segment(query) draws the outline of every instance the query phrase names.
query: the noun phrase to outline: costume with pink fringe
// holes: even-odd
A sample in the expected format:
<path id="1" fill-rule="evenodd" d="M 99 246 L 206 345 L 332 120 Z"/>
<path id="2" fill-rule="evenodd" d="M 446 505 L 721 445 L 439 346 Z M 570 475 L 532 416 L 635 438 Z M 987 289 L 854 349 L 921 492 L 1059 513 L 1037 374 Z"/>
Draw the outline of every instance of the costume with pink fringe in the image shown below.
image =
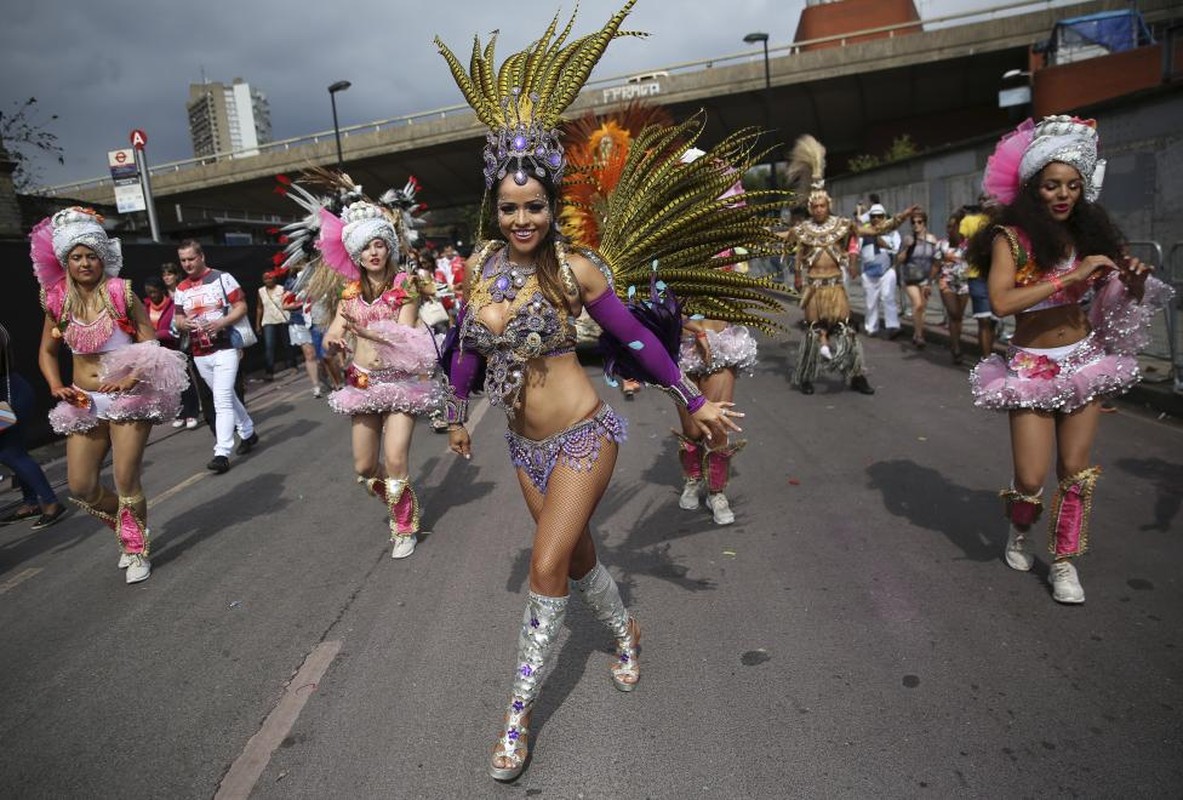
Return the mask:
<path id="1" fill-rule="evenodd" d="M 42 307 L 53 321 L 55 338 L 62 338 L 76 355 L 100 355 L 100 382 L 120 381 L 134 374 L 137 384 L 125 392 L 109 393 L 91 392 L 75 387 L 76 401 L 60 401 L 48 415 L 54 432 L 64 434 L 88 431 L 103 421 L 149 421 L 157 423 L 173 419 L 180 410 L 180 394 L 188 385 L 188 375 L 183 355 L 159 346 L 156 340 L 133 344 L 135 326 L 128 312 L 131 303 L 137 302 L 129 282 L 115 276 L 122 264 L 118 243 L 102 246 L 95 236 L 65 238 L 58 232 L 58 239 L 70 243 L 62 255 L 80 243 L 95 249 L 103 260 L 105 276 L 101 289 L 102 307 L 97 317 L 89 323 L 82 323 L 71 312 L 66 274 L 55 252 L 52 221 L 46 220 L 34 228 L 31 238 L 35 273 L 42 284 Z"/>
<path id="2" fill-rule="evenodd" d="M 1081 262 L 1075 251 L 1054 266 L 1036 264 L 1029 236 L 1019 227 L 996 226 L 994 236 L 1005 238 L 1015 265 L 1015 286 L 1024 287 L 1050 283 L 1054 290 L 1047 298 L 1025 309 L 1026 313 L 1086 302 L 1090 332 L 1080 341 L 1056 348 L 1009 347 L 1005 357 L 994 354 L 977 365 L 969 377 L 975 404 L 982 408 L 1010 411 L 1025 409 L 1067 414 L 1079 410 L 1100 397 L 1124 392 L 1140 379 L 1136 353 L 1148 343 L 1150 318 L 1170 302 L 1174 290 L 1153 277 L 1146 277 L 1141 299 L 1133 295 L 1114 271 L 1092 273 L 1085 282 L 1062 282 Z M 1098 200 L 1105 173 L 1105 160 L 1098 158 L 1098 137 L 1094 121 L 1055 115 L 1037 123 L 1029 119 L 1002 138 L 988 161 L 983 180 L 983 191 L 1005 204 L 1014 203 L 1027 183 L 1037 178 L 1049 163 L 1062 163 L 1075 169 L 1083 182 L 1081 204 Z M 1086 552 L 1093 493 L 1101 468 L 1093 466 L 1061 479 L 1053 498 L 1049 526 L 1049 552 L 1055 560 L 1050 573 L 1054 599 L 1066 603 L 1081 603 L 1085 599 L 1073 566 L 1062 562 Z M 1010 529 L 1005 551 L 1006 564 L 1020 571 L 1030 570 L 1033 559 L 1026 551 L 1026 537 L 1042 509 L 1041 491 L 1026 496 L 1013 485 L 1001 492 Z"/>
<path id="3" fill-rule="evenodd" d="M 1083 340 L 1068 346 L 1048 350 L 1010 345 L 1005 357 L 995 354 L 981 361 L 971 372 L 970 379 L 975 406 L 994 410 L 1033 409 L 1071 413 L 1097 398 L 1122 393 L 1141 380 L 1135 354 L 1149 342 L 1148 328 L 1151 318 L 1167 304 L 1174 292 L 1164 283 L 1152 277 L 1147 279 L 1143 299 L 1139 303 L 1115 275 L 1092 274 L 1098 277 L 1092 282 L 1063 287 L 1028 311 L 1092 300 L 1087 314 L 1093 331 Z M 1025 286 L 1072 271 L 1079 262 L 1073 256 L 1046 273 L 1038 269 L 1030 254 L 1030 241 L 1021 229 L 998 227 L 999 234 L 1008 238 L 1017 267 L 1016 285 Z"/>
<path id="4" fill-rule="evenodd" d="M 372 344 L 374 356 L 366 367 L 354 361 L 347 368 L 344 387 L 329 394 L 328 402 L 333 411 L 347 415 L 403 413 L 417 415 L 441 409 L 447 396 L 445 385 L 436 377 L 439 350 L 428 327 L 410 327 L 397 321 L 404 306 L 419 298 L 415 280 L 408 272 L 397 272 L 388 288 L 370 302 L 365 299 L 362 282 L 367 280 L 359 266 L 366 248 L 376 239 L 383 240 L 392 263 L 399 263 L 407 243 L 414 238 L 415 213 L 424 207 L 414 199 L 419 184 L 412 178 L 402 190 L 384 193 L 379 205 L 363 199 L 360 188 L 343 175 L 332 177 L 330 182 L 338 191 L 338 198 L 322 200 L 286 180 L 285 193 L 310 212 L 304 221 L 288 228 L 287 266 L 301 259 L 312 259 L 313 269 L 303 272 L 307 276 L 324 266 L 347 281 L 341 293 L 338 313 Z M 379 474 L 359 474 L 357 480 L 369 493 L 381 500 L 387 509 L 394 557 L 401 558 L 411 554 L 420 525 L 420 504 L 408 477 L 390 477 Z M 329 209 L 342 206 L 340 218 Z M 315 248 L 309 244 L 315 234 Z"/>
<path id="5" fill-rule="evenodd" d="M 78 207 L 66 209 L 37 224 L 31 235 L 31 256 L 36 277 L 41 286 L 41 305 L 53 324 L 52 337 L 63 340 L 75 355 L 99 356 L 99 383 L 119 382 L 133 376 L 136 382 L 129 390 L 111 393 L 93 391 L 74 386 L 72 400 L 59 402 L 48 414 L 52 427 L 59 435 L 88 432 L 104 421 L 117 422 L 146 421 L 157 423 L 174 418 L 180 410 L 180 394 L 189 384 L 184 355 L 160 346 L 156 339 L 135 344 L 136 324 L 128 311 L 138 302 L 129 283 L 117 277 L 123 263 L 119 240 L 107 237 L 100 216 Z M 72 499 L 115 532 L 122 552 L 120 567 L 127 569 L 126 580 L 130 584 L 146 579 L 150 573 L 146 499 L 140 494 L 114 497 L 99 483 L 96 497 Z M 82 304 L 64 264 L 72 250 L 80 245 L 89 248 L 101 261 L 104 273 L 95 291 L 101 306 L 93 321 L 83 323 L 75 313 Z"/>
<path id="6" fill-rule="evenodd" d="M 441 408 L 447 396 L 444 385 L 432 376 L 437 366 L 437 351 L 433 337 L 426 328 L 412 328 L 387 318 L 363 326 L 382 340 L 375 343 L 381 366 L 367 370 L 353 363 L 347 369 L 344 387 L 329 395 L 329 405 L 335 412 L 348 415 L 399 412 L 418 415 Z M 394 288 L 368 306 L 358 295 L 355 305 L 347 306 L 347 313 L 353 314 L 353 307 L 372 311 L 398 292 Z M 391 313 L 397 316 L 397 307 L 391 307 Z M 343 299 L 343 304 L 355 302 Z"/>

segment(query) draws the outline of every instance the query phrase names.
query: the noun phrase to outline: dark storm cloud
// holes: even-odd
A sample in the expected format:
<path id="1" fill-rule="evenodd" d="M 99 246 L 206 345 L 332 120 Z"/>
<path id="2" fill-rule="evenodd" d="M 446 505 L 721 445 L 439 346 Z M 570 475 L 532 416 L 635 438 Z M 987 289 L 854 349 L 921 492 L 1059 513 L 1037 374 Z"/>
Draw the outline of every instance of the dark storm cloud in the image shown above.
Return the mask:
<path id="1" fill-rule="evenodd" d="M 268 95 L 276 140 L 332 129 L 328 84 L 348 79 L 354 86 L 337 99 L 342 127 L 463 103 L 431 39 L 438 33 L 466 63 L 473 35 L 501 29 L 498 52 L 505 56 L 540 34 L 559 2 L 509 4 L 472 0 L 212 0 L 204 2 L 105 0 L 85 4 L 77 0 L 39 0 L 8 10 L 0 39 L 0 107 L 9 112 L 14 102 L 37 96 L 42 120 L 55 113 L 60 119 L 49 125 L 65 151 L 66 165 L 40 160 L 41 179 L 48 184 L 96 177 L 106 173 L 106 151 L 127 146 L 128 131 L 138 126 L 149 133 L 148 155 L 153 165 L 192 157 L 185 106 L 189 84 L 202 78 L 227 83 L 240 76 Z M 624 27 L 651 32 L 649 40 L 623 39 L 612 44 L 594 76 L 624 75 L 751 50 L 741 39 L 749 31 L 767 31 L 772 47 L 791 41 L 804 0 L 640 0 Z M 582 0 L 574 34 L 592 32 L 616 11 L 622 0 Z M 924 16 L 992 5 L 986 0 L 922 0 L 916 3 Z M 575 4 L 564 2 L 563 22 Z"/>

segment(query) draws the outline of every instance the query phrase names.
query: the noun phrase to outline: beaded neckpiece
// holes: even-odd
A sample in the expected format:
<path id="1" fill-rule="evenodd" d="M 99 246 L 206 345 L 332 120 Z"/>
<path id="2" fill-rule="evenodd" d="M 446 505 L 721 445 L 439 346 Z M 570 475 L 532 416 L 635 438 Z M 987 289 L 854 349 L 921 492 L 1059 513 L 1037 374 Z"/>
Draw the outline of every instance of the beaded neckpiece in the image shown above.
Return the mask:
<path id="1" fill-rule="evenodd" d="M 514 301 L 518 292 L 536 272 L 536 265 L 525 266 L 519 265 L 509 260 L 507 247 L 501 250 L 497 257 L 491 260 L 483 276 L 486 280 L 492 278 L 492 283 L 488 290 L 491 301 L 497 303 L 507 300 Z"/>

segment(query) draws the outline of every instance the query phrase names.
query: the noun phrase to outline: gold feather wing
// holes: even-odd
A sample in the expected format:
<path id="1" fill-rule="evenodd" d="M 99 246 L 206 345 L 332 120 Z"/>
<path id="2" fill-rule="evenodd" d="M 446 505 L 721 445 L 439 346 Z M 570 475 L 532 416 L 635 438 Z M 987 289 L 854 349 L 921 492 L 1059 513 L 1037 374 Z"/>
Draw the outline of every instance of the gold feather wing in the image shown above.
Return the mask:
<path id="1" fill-rule="evenodd" d="M 604 197 L 597 251 L 613 271 L 617 294 L 626 299 L 630 287 L 648 287 L 656 263 L 656 276 L 674 291 L 686 313 L 747 325 L 772 334 L 784 327 L 761 314 L 784 312 L 781 297 L 792 294 L 785 286 L 769 278 L 754 278 L 724 269 L 746 259 L 779 255 L 784 247 L 772 231 L 770 216 L 788 201 L 787 192 L 753 191 L 738 196 L 725 196 L 739 178 L 766 154 L 754 150 L 759 131 L 751 128 L 732 133 L 696 160 L 684 164 L 680 157 L 698 140 L 702 126 L 701 114 L 678 125 L 650 125 L 635 136 L 612 191 L 598 185 L 596 170 L 575 170 L 564 187 L 582 185 L 582 193 Z M 575 239 L 575 246 L 591 244 Z"/>

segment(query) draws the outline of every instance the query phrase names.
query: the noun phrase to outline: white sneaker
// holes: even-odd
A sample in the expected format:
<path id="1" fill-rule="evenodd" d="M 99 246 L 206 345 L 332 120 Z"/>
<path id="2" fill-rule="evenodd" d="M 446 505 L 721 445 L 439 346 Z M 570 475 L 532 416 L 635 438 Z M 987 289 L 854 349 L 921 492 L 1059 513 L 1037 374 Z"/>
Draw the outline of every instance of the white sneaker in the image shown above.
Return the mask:
<path id="1" fill-rule="evenodd" d="M 699 508 L 699 497 L 701 482 L 699 479 L 690 478 L 685 480 L 684 486 L 679 501 L 679 508 L 686 510 L 693 510 Z"/>
<path id="2" fill-rule="evenodd" d="M 128 584 L 140 582 L 145 580 L 150 576 L 151 570 L 150 561 L 139 554 L 129 556 L 130 561 L 128 565 L 125 577 Z"/>
<path id="3" fill-rule="evenodd" d="M 186 424 L 184 419 L 177 418 L 171 423 L 171 427 L 175 429 L 180 428 Z"/>
<path id="4" fill-rule="evenodd" d="M 394 542 L 391 556 L 395 559 L 401 559 L 412 555 L 415 549 L 417 538 L 414 534 L 404 536 L 396 536 L 393 541 Z"/>
<path id="5" fill-rule="evenodd" d="M 198 427 L 198 419 L 190 417 L 185 420 L 185 426 L 187 430 L 192 430 Z"/>
<path id="6" fill-rule="evenodd" d="M 1073 565 L 1066 561 L 1059 561 L 1053 563 L 1049 573 L 1049 577 L 1053 590 L 1053 599 L 1063 604 L 1080 604 L 1084 602 L 1085 596 L 1076 571 Z"/>
<path id="7" fill-rule="evenodd" d="M 1005 550 L 1005 560 L 1008 566 L 1019 571 L 1029 571 L 1032 567 L 1035 558 L 1027 552 L 1025 535 L 1017 530 L 1011 524 Z"/>
<path id="8" fill-rule="evenodd" d="M 720 493 L 707 494 L 706 505 L 712 512 L 714 522 L 718 525 L 728 525 L 734 522 L 735 517 L 724 494 Z"/>
<path id="9" fill-rule="evenodd" d="M 123 553 L 120 557 L 117 565 L 119 569 L 127 569 L 132 563 L 133 557 L 129 554 Z"/>
<path id="10" fill-rule="evenodd" d="M 312 390 L 312 394 L 314 398 L 322 398 L 322 389 L 319 385 Z"/>
<path id="11" fill-rule="evenodd" d="M 819 349 L 819 354 L 821 358 L 827 361 L 832 360 L 832 352 L 828 344 L 823 344 Z"/>

